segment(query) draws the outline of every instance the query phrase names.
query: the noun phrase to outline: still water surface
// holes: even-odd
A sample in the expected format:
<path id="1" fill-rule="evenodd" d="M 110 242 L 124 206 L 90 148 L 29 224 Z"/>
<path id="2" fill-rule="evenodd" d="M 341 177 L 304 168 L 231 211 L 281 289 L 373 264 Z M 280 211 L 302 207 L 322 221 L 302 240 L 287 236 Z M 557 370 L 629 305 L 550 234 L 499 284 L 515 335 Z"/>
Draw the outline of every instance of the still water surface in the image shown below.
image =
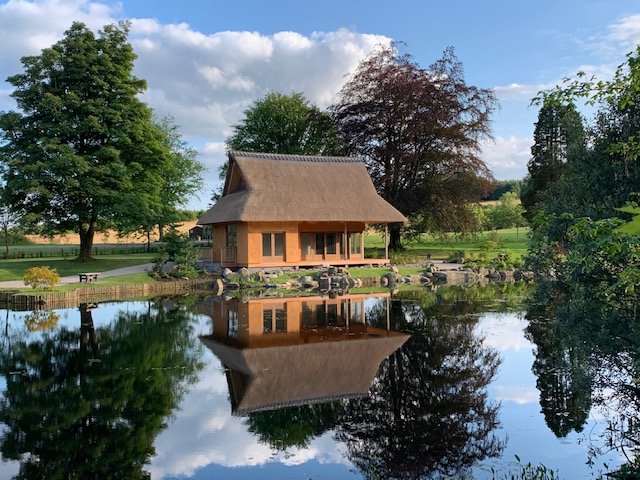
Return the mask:
<path id="1" fill-rule="evenodd" d="M 1 311 L 5 324 L 0 359 L 2 377 L 0 478 L 148 478 L 156 479 L 263 478 L 436 478 L 444 473 L 456 478 L 500 478 L 515 469 L 515 454 L 525 463 L 542 464 L 557 471 L 561 478 L 591 478 L 625 461 L 618 451 L 603 449 L 601 434 L 608 428 L 602 408 L 592 408 L 589 393 L 559 394 L 558 377 L 541 354 L 521 303 L 524 291 L 505 286 L 470 289 L 443 288 L 439 290 L 329 297 L 232 299 L 184 297 L 154 301 L 83 304 L 78 308 L 33 312 Z"/>

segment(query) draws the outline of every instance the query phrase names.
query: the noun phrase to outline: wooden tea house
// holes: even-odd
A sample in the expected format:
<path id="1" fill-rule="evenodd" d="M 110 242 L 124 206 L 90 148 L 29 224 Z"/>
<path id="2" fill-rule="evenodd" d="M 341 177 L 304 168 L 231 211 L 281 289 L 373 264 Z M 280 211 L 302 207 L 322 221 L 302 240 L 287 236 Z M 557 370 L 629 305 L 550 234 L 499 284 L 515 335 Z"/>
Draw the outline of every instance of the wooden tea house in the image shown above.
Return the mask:
<path id="1" fill-rule="evenodd" d="M 226 179 L 222 196 L 199 220 L 198 224 L 210 228 L 212 247 L 206 254 L 206 260 L 228 267 L 265 267 L 388 264 L 388 258 L 367 259 L 364 255 L 364 232 L 368 224 L 387 224 L 407 221 L 405 216 L 378 195 L 362 158 L 272 154 L 231 151 Z"/>

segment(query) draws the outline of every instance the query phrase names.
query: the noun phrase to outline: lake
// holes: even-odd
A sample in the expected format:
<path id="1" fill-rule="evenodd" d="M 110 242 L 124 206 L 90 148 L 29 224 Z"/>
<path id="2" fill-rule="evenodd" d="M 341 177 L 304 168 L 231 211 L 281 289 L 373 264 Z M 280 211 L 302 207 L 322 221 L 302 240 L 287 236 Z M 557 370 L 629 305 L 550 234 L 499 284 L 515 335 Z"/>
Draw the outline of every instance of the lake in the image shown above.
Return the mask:
<path id="1" fill-rule="evenodd" d="M 2 397 L 0 409 L 2 428 L 0 478 L 150 478 L 154 479 L 345 478 L 508 478 L 528 463 L 556 471 L 561 478 L 594 478 L 626 462 L 609 431 L 630 413 L 605 400 L 612 387 L 598 384 L 583 355 L 557 334 L 546 320 L 527 312 L 524 301 L 528 294 L 526 285 L 498 284 L 470 288 L 450 287 L 325 296 L 283 297 L 273 294 L 236 298 L 189 296 L 155 300 L 91 303 L 69 309 L 26 312 L 0 311 L 4 324 L 0 362 Z"/>

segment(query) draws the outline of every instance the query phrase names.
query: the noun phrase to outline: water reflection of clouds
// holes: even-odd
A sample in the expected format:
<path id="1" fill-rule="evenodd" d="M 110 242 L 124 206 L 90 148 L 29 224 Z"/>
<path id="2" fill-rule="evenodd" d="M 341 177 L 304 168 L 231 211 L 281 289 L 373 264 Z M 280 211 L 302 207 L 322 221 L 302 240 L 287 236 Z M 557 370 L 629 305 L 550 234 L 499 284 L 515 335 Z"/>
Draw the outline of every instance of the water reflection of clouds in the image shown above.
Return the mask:
<path id="1" fill-rule="evenodd" d="M 252 467 L 277 462 L 287 466 L 300 465 L 312 460 L 322 463 L 346 463 L 338 446 L 331 438 L 330 432 L 312 441 L 307 449 L 291 449 L 284 453 L 275 454 L 268 445 L 260 443 L 257 437 L 248 431 L 245 418 L 231 415 L 231 408 L 228 397 L 228 390 L 224 372 L 218 360 L 207 355 L 208 366 L 201 374 L 198 382 L 185 397 L 179 411 L 175 413 L 166 430 L 161 433 L 155 441 L 156 455 L 152 460 L 148 468 L 153 479 L 159 479 L 177 476 L 193 477 L 199 469 L 212 465 L 223 467 Z"/>
<path id="2" fill-rule="evenodd" d="M 500 352 L 504 352 L 508 350 L 519 351 L 525 349 L 532 349 L 533 345 L 524 337 L 523 332 L 527 325 L 527 321 L 516 313 L 510 313 L 502 314 L 490 313 L 482 316 L 478 324 L 478 329 L 486 338 L 486 345 L 494 348 Z"/>
<path id="3" fill-rule="evenodd" d="M 488 313 L 481 317 L 478 324 L 478 332 L 485 337 L 485 344 L 498 351 L 502 359 L 496 378 L 490 387 L 490 392 L 495 399 L 504 402 L 513 402 L 520 405 L 524 404 L 535 403 L 539 402 L 539 392 L 535 386 L 536 381 L 531 369 L 533 361 L 533 344 L 525 338 L 523 332 L 527 325 L 527 321 L 518 313 Z"/>

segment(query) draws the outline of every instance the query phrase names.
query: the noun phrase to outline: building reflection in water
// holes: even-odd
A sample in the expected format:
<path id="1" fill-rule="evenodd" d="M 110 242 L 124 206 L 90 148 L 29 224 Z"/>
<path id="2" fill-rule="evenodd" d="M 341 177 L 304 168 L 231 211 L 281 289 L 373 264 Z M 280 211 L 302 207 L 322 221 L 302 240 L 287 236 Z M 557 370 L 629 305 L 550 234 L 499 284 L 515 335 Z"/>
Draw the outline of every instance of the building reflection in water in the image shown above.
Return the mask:
<path id="1" fill-rule="evenodd" d="M 382 361 L 403 345 L 410 335 L 392 331 L 388 326 L 389 294 L 362 295 L 336 297 L 257 298 L 241 301 L 237 299 L 223 300 L 219 297 L 212 297 L 197 304 L 198 311 L 212 318 L 212 332 L 199 338 L 224 364 L 234 414 L 245 415 L 251 412 L 365 396 L 369 390 Z M 365 306 L 376 304 L 374 319 Z"/>

